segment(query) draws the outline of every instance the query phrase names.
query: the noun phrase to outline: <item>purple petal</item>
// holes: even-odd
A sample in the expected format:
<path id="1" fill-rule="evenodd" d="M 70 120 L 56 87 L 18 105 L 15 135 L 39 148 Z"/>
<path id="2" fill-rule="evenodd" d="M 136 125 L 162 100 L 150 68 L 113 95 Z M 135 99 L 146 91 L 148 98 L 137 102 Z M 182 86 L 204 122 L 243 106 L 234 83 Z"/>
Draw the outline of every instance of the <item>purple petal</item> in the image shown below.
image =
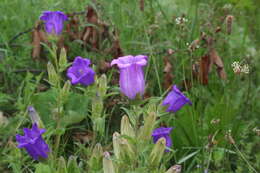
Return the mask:
<path id="1" fill-rule="evenodd" d="M 45 26 L 46 32 L 50 34 L 54 34 L 58 35 L 61 34 L 61 33 L 63 29 L 63 24 L 65 20 L 68 20 L 68 18 L 63 12 L 57 11 L 45 11 L 39 19 L 45 21 Z"/>
<path id="2" fill-rule="evenodd" d="M 120 71 L 120 86 L 121 92 L 125 94 L 128 98 L 133 99 L 135 98 L 137 94 L 140 94 L 142 96 L 144 93 L 145 87 L 145 83 L 143 71 L 142 67 L 141 67 L 137 65 L 132 65 L 127 68 L 122 68 Z"/>
<path id="3" fill-rule="evenodd" d="M 88 66 L 91 64 L 91 63 L 89 59 L 85 59 L 79 56 L 75 58 L 73 63 L 71 67 L 67 70 L 67 77 L 70 78 L 72 85 L 81 84 L 86 86 L 91 84 L 95 81 L 94 80 L 95 73 L 93 69 Z"/>
<path id="4" fill-rule="evenodd" d="M 118 59 L 114 59 L 111 63 L 111 66 L 116 65 L 114 64 L 118 65 L 119 68 L 126 68 L 136 64 L 140 66 L 145 66 L 147 63 L 147 59 L 148 57 L 144 55 L 139 55 L 135 56 L 135 57 L 131 55 L 126 55 L 128 56 L 119 57 Z"/>
<path id="5" fill-rule="evenodd" d="M 93 83 L 94 83 L 94 79 L 95 73 L 92 69 L 89 68 L 85 75 L 80 78 L 79 79 L 79 83 L 81 83 L 83 85 L 87 86 Z"/>
<path id="6" fill-rule="evenodd" d="M 170 92 L 163 101 L 162 105 L 165 106 L 167 106 L 168 104 L 167 112 L 176 112 L 181 109 L 184 105 L 188 103 L 188 104 L 192 104 L 190 100 L 178 89 L 176 85 L 175 84 Z"/>
<path id="7" fill-rule="evenodd" d="M 168 127 L 159 127 L 161 128 L 157 128 L 153 130 L 152 135 L 153 136 L 163 135 L 167 135 L 170 134 L 173 128 L 171 127 L 166 128 Z"/>

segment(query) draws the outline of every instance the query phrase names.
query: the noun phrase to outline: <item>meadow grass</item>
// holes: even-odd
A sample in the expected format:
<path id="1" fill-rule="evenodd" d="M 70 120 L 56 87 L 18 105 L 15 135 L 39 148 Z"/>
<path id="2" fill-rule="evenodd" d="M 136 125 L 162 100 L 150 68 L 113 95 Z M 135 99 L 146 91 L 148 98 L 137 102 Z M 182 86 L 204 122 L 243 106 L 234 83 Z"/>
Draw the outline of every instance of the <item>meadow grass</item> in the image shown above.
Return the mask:
<path id="1" fill-rule="evenodd" d="M 92 165 L 100 165 L 89 161 L 93 153 L 94 144 L 100 143 L 105 151 L 109 151 L 113 156 L 112 136 L 115 131 L 120 131 L 120 121 L 123 115 L 127 114 L 130 118 L 139 115 L 145 115 L 151 109 L 157 113 L 156 127 L 163 125 L 175 127 L 171 134 L 173 145 L 170 153 L 165 154 L 158 168 L 157 172 L 163 172 L 173 165 L 182 164 L 182 172 L 193 173 L 206 172 L 260 172 L 259 133 L 259 112 L 260 102 L 259 71 L 260 59 L 259 55 L 260 27 L 259 14 L 256 9 L 260 7 L 258 0 L 221 0 L 217 1 L 189 0 L 163 0 L 145 1 L 144 11 L 139 10 L 139 0 L 100 0 L 95 3 L 88 0 L 65 0 L 61 1 L 53 0 L 1 0 L 0 5 L 0 84 L 0 111 L 6 119 L 0 119 L 0 172 L 31 172 L 52 169 L 48 172 L 54 172 L 61 162 L 67 162 L 67 172 L 104 172 L 97 166 L 96 170 Z M 142 102 L 141 108 L 136 105 L 131 105 L 125 97 L 119 94 L 118 84 L 112 83 L 118 70 L 112 69 L 106 73 L 108 86 L 107 91 L 101 102 L 103 108 L 100 113 L 92 108 L 100 103 L 92 100 L 95 96 L 95 89 L 103 89 L 97 84 L 87 88 L 76 86 L 72 87 L 63 106 L 62 115 L 67 118 L 62 121 L 65 125 L 58 129 L 52 118 L 58 105 L 56 101 L 60 90 L 47 84 L 49 80 L 46 65 L 48 61 L 34 61 L 31 57 L 31 33 L 25 33 L 9 44 L 10 39 L 15 35 L 33 27 L 43 11 L 62 11 L 66 13 L 85 11 L 87 5 L 93 6 L 97 11 L 100 20 L 105 21 L 109 27 L 109 32 L 117 31 L 121 47 L 125 55 L 131 55 L 145 54 L 149 56 L 149 60 L 145 70 L 147 101 Z M 16 148 L 15 134 L 22 133 L 22 128 L 30 126 L 30 120 L 26 110 L 29 105 L 34 105 L 48 131 L 45 137 L 56 153 L 49 157 L 48 164 L 42 165 L 32 159 L 22 150 Z M 223 61 L 227 79 L 223 80 L 218 77 L 215 66 L 210 72 L 208 85 L 203 85 L 192 76 L 192 65 L 202 57 L 208 51 L 204 43 L 194 51 L 188 51 L 189 47 L 193 41 L 201 37 L 203 32 L 217 40 L 214 46 Z M 185 106 L 175 114 L 166 114 L 160 104 L 169 89 L 164 86 L 165 64 L 163 59 L 167 56 L 173 68 L 169 73 L 173 75 L 172 84 L 177 84 L 192 101 L 192 106 Z M 75 41 L 67 43 L 72 47 L 66 56 L 70 62 L 75 56 L 88 57 L 98 70 L 101 60 L 109 62 L 113 59 L 112 55 L 97 51 L 88 51 Z M 140 154 L 136 162 L 128 161 L 137 164 L 124 164 L 120 171 L 131 172 L 153 172 L 151 168 L 146 166 L 148 157 L 146 152 L 154 146 L 150 141 L 146 148 L 140 148 Z M 93 138 L 87 136 L 95 131 L 93 126 L 92 117 L 95 113 L 100 114 L 104 117 L 103 132 Z M 249 65 L 249 74 L 235 74 L 231 65 L 235 60 Z M 232 33 L 227 35 L 225 19 L 226 15 L 233 15 Z M 85 132 L 86 141 L 80 143 L 77 139 L 79 132 Z M 182 24 L 177 24 L 175 19 L 182 16 L 189 20 Z M 57 152 L 54 146 L 54 136 L 59 136 L 60 140 Z M 188 91 L 183 83 L 184 79 L 190 81 L 192 86 Z M 105 49 L 112 45 L 106 40 L 100 44 Z M 175 51 L 174 55 L 166 55 L 169 48 Z M 62 83 L 66 82 L 66 76 L 61 72 Z M 42 70 L 42 73 L 28 72 L 28 70 Z M 221 32 L 215 33 L 216 27 L 221 27 Z M 115 104 L 108 104 L 116 99 L 120 101 Z M 80 20 L 84 21 L 84 15 L 79 15 Z M 139 126 L 144 122 L 141 117 Z M 41 92 L 41 85 L 46 89 Z M 58 159 L 61 155 L 64 160 Z M 98 78 L 102 75 L 97 73 Z M 134 139 L 132 143 L 137 143 Z"/>

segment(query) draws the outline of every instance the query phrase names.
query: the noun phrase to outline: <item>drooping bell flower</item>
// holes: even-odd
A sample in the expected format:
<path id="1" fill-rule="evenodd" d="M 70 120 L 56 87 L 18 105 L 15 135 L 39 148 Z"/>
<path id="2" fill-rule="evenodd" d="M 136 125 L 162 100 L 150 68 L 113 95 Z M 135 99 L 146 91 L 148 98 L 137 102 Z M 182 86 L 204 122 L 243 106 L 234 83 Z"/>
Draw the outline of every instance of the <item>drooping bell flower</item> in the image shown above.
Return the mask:
<path id="1" fill-rule="evenodd" d="M 88 66 L 92 63 L 91 62 L 89 59 L 85 59 L 79 56 L 75 58 L 72 65 L 67 71 L 67 75 L 70 79 L 71 80 L 71 84 L 74 85 L 79 84 L 79 83 L 85 86 L 87 86 L 93 83 L 94 82 L 94 78 L 95 74 L 94 70 L 90 67 Z"/>
<path id="2" fill-rule="evenodd" d="M 20 148 L 25 148 L 28 153 L 33 159 L 38 160 L 41 158 L 47 158 L 50 151 L 49 147 L 48 146 L 42 137 L 42 134 L 47 130 L 43 129 L 39 129 L 36 123 L 34 125 L 33 123 L 32 129 L 24 128 L 24 136 L 22 136 L 18 134 L 16 136 L 16 141 L 19 143 L 17 147 Z"/>
<path id="3" fill-rule="evenodd" d="M 46 11 L 40 16 L 40 20 L 46 21 L 45 22 L 45 29 L 48 34 L 60 35 L 61 34 L 63 29 L 63 25 L 64 21 L 68 20 L 68 18 L 63 12 L 57 11 Z"/>
<path id="4" fill-rule="evenodd" d="M 164 99 L 162 104 L 163 106 L 167 106 L 168 104 L 167 112 L 176 112 L 182 108 L 185 104 L 190 104 L 190 105 L 192 104 L 190 100 L 178 89 L 176 85 L 174 85 L 172 89 L 168 94 L 165 99 Z"/>
<path id="5" fill-rule="evenodd" d="M 152 133 L 153 141 L 155 143 L 161 138 L 165 138 L 166 142 L 166 147 L 170 148 L 172 145 L 172 141 L 170 137 L 170 134 L 173 128 L 172 127 L 166 128 L 168 127 L 162 127 L 154 129 Z M 169 152 L 169 150 L 167 149 L 165 149 L 165 152 Z"/>
<path id="6" fill-rule="evenodd" d="M 147 63 L 147 59 L 148 57 L 144 55 L 139 55 L 135 56 L 129 55 L 127 56 L 117 58 L 119 59 L 115 59 L 111 62 L 111 66 L 116 64 L 119 67 L 120 71 L 120 86 L 121 92 L 125 95 L 130 99 L 134 99 L 138 93 L 141 97 L 144 93 L 145 87 L 145 82 L 143 68 Z"/>

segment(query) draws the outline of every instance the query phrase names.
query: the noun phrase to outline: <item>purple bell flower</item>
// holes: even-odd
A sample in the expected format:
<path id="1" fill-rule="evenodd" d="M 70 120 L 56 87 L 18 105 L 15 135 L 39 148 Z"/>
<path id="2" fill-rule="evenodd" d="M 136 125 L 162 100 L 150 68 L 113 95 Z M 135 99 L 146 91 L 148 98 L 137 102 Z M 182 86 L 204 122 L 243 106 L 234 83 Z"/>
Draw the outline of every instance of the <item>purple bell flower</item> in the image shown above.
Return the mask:
<path id="1" fill-rule="evenodd" d="M 57 11 L 46 11 L 44 12 L 43 13 L 41 17 L 40 15 L 40 20 L 46 21 L 45 22 L 45 29 L 47 33 L 52 34 L 59 35 L 61 34 L 63 29 L 63 25 L 64 21 L 68 20 L 68 18 L 63 12 Z"/>
<path id="2" fill-rule="evenodd" d="M 94 78 L 95 74 L 94 70 L 90 67 L 88 66 L 92 63 L 91 62 L 89 59 L 85 59 L 79 56 L 75 58 L 73 63 L 71 67 L 67 70 L 67 76 L 70 78 L 72 86 L 73 85 L 75 85 L 79 83 L 85 86 L 87 86 L 93 83 L 94 82 Z"/>
<path id="3" fill-rule="evenodd" d="M 166 142 L 166 147 L 170 148 L 172 145 L 172 141 L 170 137 L 170 134 L 173 128 L 172 127 L 166 128 L 168 127 L 162 127 L 154 129 L 152 133 L 153 141 L 155 143 L 161 138 L 165 138 Z M 165 152 L 169 152 L 169 150 L 167 149 L 165 149 Z"/>
<path id="4" fill-rule="evenodd" d="M 148 57 L 144 55 L 139 55 L 135 56 L 129 55 L 127 56 L 117 58 L 119 59 L 115 59 L 111 62 L 111 66 L 116 64 L 119 67 L 120 71 L 120 86 L 121 92 L 125 95 L 130 99 L 134 99 L 138 93 L 141 97 L 144 93 L 145 87 L 145 81 L 144 77 L 143 68 L 147 63 L 147 59 Z"/>
<path id="5" fill-rule="evenodd" d="M 165 106 L 167 106 L 168 104 L 167 112 L 176 112 L 182 108 L 186 103 L 187 105 L 187 103 L 191 105 L 192 104 L 190 100 L 178 89 L 176 85 L 174 85 L 172 89 L 163 101 L 162 105 Z"/>
<path id="6" fill-rule="evenodd" d="M 19 143 L 17 147 L 20 148 L 25 148 L 29 154 L 33 159 L 38 160 L 41 158 L 47 158 L 48 156 L 48 152 L 50 152 L 50 150 L 48 146 L 41 136 L 46 130 L 44 129 L 40 129 L 38 128 L 36 123 L 34 123 L 32 129 L 24 128 L 24 130 L 23 130 L 25 135 L 23 136 L 22 136 L 18 134 L 16 136 L 16 141 Z"/>

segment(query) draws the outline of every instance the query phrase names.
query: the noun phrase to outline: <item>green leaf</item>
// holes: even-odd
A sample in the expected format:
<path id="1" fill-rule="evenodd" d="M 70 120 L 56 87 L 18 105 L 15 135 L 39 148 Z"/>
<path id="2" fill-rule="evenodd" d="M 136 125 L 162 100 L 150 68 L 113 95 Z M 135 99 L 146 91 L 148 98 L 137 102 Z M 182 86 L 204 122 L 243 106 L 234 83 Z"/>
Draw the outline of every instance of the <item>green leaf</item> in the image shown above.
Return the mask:
<path id="1" fill-rule="evenodd" d="M 42 163 L 40 163 L 35 166 L 36 170 L 35 173 L 53 173 L 51 170 L 51 168 L 49 166 Z"/>
<path id="2" fill-rule="evenodd" d="M 198 153 L 199 153 L 200 150 L 198 150 L 184 157 L 177 162 L 177 164 L 180 164 L 186 161 L 194 156 Z"/>
<path id="3" fill-rule="evenodd" d="M 74 111 L 68 111 L 68 114 L 63 117 L 62 116 L 61 123 L 63 127 L 65 127 L 70 126 L 68 125 L 75 124 L 81 122 L 85 117 L 86 119 L 86 115 L 78 113 Z"/>

